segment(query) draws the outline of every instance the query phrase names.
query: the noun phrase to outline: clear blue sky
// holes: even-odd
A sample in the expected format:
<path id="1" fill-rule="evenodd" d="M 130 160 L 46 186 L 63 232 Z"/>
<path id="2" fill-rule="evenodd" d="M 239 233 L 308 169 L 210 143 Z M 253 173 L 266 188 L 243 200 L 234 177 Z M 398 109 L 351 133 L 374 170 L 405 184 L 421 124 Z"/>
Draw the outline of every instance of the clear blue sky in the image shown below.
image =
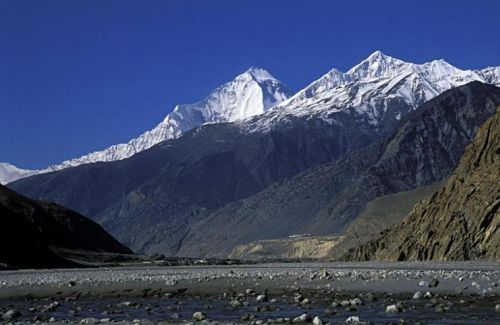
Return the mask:
<path id="1" fill-rule="evenodd" d="M 41 167 L 125 141 L 154 126 L 178 103 L 190 103 L 202 98 L 217 86 L 253 65 L 264 67 L 295 91 L 335 67 L 344 71 L 378 49 L 389 55 L 417 63 L 441 57 L 460 68 L 478 68 L 500 64 L 500 1 L 446 1 L 442 0 L 390 1 L 269 1 L 244 0 L 210 1 L 42 0 L 0 0 L 0 161 L 7 161 L 26 168 Z"/>

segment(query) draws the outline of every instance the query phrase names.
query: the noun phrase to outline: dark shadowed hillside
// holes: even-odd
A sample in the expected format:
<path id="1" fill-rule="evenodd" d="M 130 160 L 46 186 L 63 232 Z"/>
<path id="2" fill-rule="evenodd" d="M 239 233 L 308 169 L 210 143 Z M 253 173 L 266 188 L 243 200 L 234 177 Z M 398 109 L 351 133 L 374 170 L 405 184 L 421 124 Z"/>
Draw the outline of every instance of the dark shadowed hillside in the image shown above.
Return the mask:
<path id="1" fill-rule="evenodd" d="M 54 204 L 32 200 L 20 195 L 5 187 L 0 185 L 0 264 L 11 267 L 30 268 L 67 267 L 79 265 L 66 257 L 66 253 L 73 252 L 97 254 L 106 253 L 131 254 L 130 250 L 121 244 L 94 222 L 70 210 Z"/>

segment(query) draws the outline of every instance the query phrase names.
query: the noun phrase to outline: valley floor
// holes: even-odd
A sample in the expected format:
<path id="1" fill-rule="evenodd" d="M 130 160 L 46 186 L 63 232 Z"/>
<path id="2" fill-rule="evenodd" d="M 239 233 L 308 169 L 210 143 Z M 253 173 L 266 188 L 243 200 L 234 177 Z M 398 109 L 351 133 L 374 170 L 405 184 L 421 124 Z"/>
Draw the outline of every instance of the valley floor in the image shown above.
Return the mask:
<path id="1" fill-rule="evenodd" d="M 308 314 L 302 319 L 311 322 L 316 316 L 324 323 L 343 323 L 350 317 L 359 317 L 359 321 L 374 324 L 409 323 L 432 324 L 500 324 L 500 262 L 472 262 L 414 263 L 410 262 L 392 263 L 378 262 L 356 263 L 293 263 L 223 266 L 160 267 L 153 266 L 87 269 L 0 271 L 0 313 L 4 322 L 27 323 L 39 322 L 84 323 L 112 322 L 125 323 L 191 323 L 195 312 L 200 312 L 200 322 L 267 324 L 265 323 L 290 323 L 298 316 Z"/>

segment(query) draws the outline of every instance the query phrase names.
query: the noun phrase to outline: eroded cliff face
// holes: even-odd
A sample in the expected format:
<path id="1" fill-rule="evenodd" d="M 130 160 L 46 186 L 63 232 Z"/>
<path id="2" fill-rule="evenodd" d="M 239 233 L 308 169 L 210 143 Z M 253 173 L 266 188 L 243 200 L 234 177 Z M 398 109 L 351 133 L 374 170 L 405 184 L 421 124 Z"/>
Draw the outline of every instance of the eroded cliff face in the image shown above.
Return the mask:
<path id="1" fill-rule="evenodd" d="M 348 252 L 344 257 L 345 260 L 443 260 L 494 259 L 500 258 L 500 145 L 500 106 L 496 114 L 485 122 L 478 132 L 474 140 L 466 149 L 459 164 L 442 189 L 432 196 L 430 200 L 417 204 L 404 221 L 381 233 L 380 237 Z"/>

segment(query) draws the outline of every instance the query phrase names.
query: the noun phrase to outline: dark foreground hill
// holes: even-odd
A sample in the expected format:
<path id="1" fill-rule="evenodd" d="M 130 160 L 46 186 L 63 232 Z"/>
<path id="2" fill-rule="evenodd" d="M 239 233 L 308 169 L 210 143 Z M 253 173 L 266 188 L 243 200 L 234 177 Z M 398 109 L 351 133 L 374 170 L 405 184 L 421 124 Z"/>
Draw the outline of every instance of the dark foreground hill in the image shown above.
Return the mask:
<path id="1" fill-rule="evenodd" d="M 72 211 L 55 204 L 37 201 L 22 196 L 5 187 L 0 185 L 0 264 L 4 267 L 31 268 L 70 267 L 79 265 L 67 258 L 68 253 L 89 254 L 94 255 L 102 253 L 131 254 L 130 250 L 121 244 L 94 222 Z"/>
<path id="2" fill-rule="evenodd" d="M 458 166 L 443 188 L 429 200 L 417 205 L 404 221 L 383 232 L 380 237 L 350 251 L 343 259 L 350 260 L 462 260 L 487 258 L 496 260 L 500 258 L 500 106 L 498 112 L 482 126 L 474 140 L 467 148 Z"/>

